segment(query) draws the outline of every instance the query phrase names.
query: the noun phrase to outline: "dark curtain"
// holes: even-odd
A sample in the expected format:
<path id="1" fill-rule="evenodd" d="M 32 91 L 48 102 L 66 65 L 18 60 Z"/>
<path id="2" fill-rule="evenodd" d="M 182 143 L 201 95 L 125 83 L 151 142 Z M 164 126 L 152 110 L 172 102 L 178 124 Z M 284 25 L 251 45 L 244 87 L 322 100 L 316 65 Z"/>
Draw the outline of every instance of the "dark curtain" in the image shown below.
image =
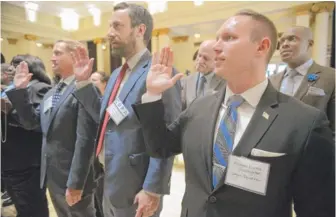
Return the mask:
<path id="1" fill-rule="evenodd" d="M 330 66 L 333 68 L 335 68 L 335 10 L 334 8 L 333 15 L 333 19 L 332 23 L 333 21 L 332 30 L 332 38 L 331 51 L 331 55 Z"/>
<path id="2" fill-rule="evenodd" d="M 97 49 L 96 45 L 93 41 L 89 41 L 87 42 L 88 50 L 89 58 L 95 58 L 93 59 L 97 60 Z M 97 61 L 94 61 L 93 70 L 93 72 L 97 71 Z"/>

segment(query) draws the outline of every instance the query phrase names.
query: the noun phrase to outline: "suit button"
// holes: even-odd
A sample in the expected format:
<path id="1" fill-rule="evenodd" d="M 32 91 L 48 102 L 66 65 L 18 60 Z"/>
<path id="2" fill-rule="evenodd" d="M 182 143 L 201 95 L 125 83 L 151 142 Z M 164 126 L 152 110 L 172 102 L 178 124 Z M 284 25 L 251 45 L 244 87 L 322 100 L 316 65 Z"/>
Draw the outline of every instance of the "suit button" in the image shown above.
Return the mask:
<path id="1" fill-rule="evenodd" d="M 209 202 L 212 203 L 216 203 L 217 199 L 215 196 L 210 196 L 209 198 Z"/>

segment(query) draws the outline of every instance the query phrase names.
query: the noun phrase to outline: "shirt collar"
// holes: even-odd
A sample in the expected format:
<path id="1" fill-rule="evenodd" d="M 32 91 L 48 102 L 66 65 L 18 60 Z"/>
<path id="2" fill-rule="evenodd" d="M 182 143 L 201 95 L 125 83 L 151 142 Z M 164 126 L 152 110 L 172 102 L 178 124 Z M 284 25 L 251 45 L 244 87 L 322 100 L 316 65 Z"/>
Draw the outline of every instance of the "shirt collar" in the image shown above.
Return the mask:
<path id="1" fill-rule="evenodd" d="M 265 79 L 264 81 L 251 88 L 240 94 L 248 104 L 255 108 L 256 108 L 258 104 L 268 85 L 268 79 Z M 235 94 L 230 90 L 230 89 L 227 85 L 226 88 L 226 92 L 224 101 L 224 105 L 226 105 L 228 98 Z"/>
<path id="2" fill-rule="evenodd" d="M 71 75 L 73 76 L 70 76 L 65 79 L 61 79 L 60 82 L 62 82 L 66 84 L 66 86 L 70 85 L 70 84 L 73 80 L 75 77 L 75 75 Z"/>
<path id="3" fill-rule="evenodd" d="M 143 55 L 147 50 L 147 48 L 144 48 L 144 49 L 137 53 L 127 61 L 128 68 L 132 71 L 133 69 L 137 64 L 140 60 Z"/>
<path id="4" fill-rule="evenodd" d="M 295 68 L 295 69 L 300 75 L 305 76 L 307 73 L 309 69 L 312 65 L 313 64 L 313 60 L 311 59 L 310 59 L 301 65 Z M 288 69 L 286 73 L 286 77 L 291 69 L 292 70 L 289 66 Z"/>
<path id="5" fill-rule="evenodd" d="M 214 72 L 211 72 L 205 75 L 203 73 L 199 73 L 201 79 L 202 76 L 203 77 L 205 78 L 208 83 L 212 78 L 214 76 Z"/>

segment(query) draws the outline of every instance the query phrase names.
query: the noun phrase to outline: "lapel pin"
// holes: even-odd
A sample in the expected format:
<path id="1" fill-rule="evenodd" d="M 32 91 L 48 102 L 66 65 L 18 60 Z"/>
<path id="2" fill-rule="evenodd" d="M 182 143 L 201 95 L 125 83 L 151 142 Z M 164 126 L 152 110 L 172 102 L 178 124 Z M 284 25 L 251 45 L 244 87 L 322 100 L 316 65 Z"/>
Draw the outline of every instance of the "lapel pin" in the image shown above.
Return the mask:
<path id="1" fill-rule="evenodd" d="M 262 116 L 266 119 L 268 120 L 269 119 L 269 115 L 265 112 L 263 112 Z"/>

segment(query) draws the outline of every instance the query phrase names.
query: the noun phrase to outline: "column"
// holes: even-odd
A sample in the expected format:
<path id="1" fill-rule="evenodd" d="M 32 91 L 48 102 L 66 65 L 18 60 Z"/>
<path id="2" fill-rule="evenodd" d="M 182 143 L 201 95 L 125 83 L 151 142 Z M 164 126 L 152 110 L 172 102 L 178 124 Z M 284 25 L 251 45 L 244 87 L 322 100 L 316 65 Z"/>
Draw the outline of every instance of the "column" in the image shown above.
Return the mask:
<path id="1" fill-rule="evenodd" d="M 171 49 L 173 50 L 174 54 L 174 66 L 179 72 L 184 73 L 185 73 L 187 69 L 191 71 L 192 71 L 193 67 L 193 63 L 192 59 L 194 47 L 192 37 L 190 40 L 189 36 L 174 36 L 176 37 L 172 37 Z"/>
<path id="2" fill-rule="evenodd" d="M 311 14 L 310 10 L 313 4 L 312 3 L 310 4 L 305 4 L 294 7 L 294 11 L 296 15 L 296 25 L 299 26 L 310 27 L 310 24 Z"/>
<path id="3" fill-rule="evenodd" d="M 313 59 L 319 64 L 326 66 L 327 64 L 327 52 L 328 42 L 329 24 L 329 20 L 330 14 L 334 7 L 334 2 L 321 2 L 319 3 L 315 3 L 312 7 L 312 12 L 316 13 L 315 19 L 314 40 L 313 55 Z"/>
<path id="4" fill-rule="evenodd" d="M 152 49 L 152 54 L 153 54 L 158 51 L 158 37 L 157 32 L 153 31 L 151 42 L 152 44 L 151 43 Z"/>
<path id="5" fill-rule="evenodd" d="M 156 45 L 153 46 L 156 47 L 157 51 L 160 51 L 163 47 L 168 46 L 170 46 L 170 38 L 168 34 L 170 30 L 167 28 L 163 28 L 159 29 L 155 29 L 154 32 L 154 33 L 157 37 L 157 41 Z"/>
<path id="6" fill-rule="evenodd" d="M 97 71 L 105 71 L 105 65 L 104 60 L 105 60 L 104 56 L 104 52 L 106 49 L 106 47 L 105 42 L 103 38 L 97 38 L 93 40 L 96 45 L 96 57 L 95 62 L 96 60 Z"/>

